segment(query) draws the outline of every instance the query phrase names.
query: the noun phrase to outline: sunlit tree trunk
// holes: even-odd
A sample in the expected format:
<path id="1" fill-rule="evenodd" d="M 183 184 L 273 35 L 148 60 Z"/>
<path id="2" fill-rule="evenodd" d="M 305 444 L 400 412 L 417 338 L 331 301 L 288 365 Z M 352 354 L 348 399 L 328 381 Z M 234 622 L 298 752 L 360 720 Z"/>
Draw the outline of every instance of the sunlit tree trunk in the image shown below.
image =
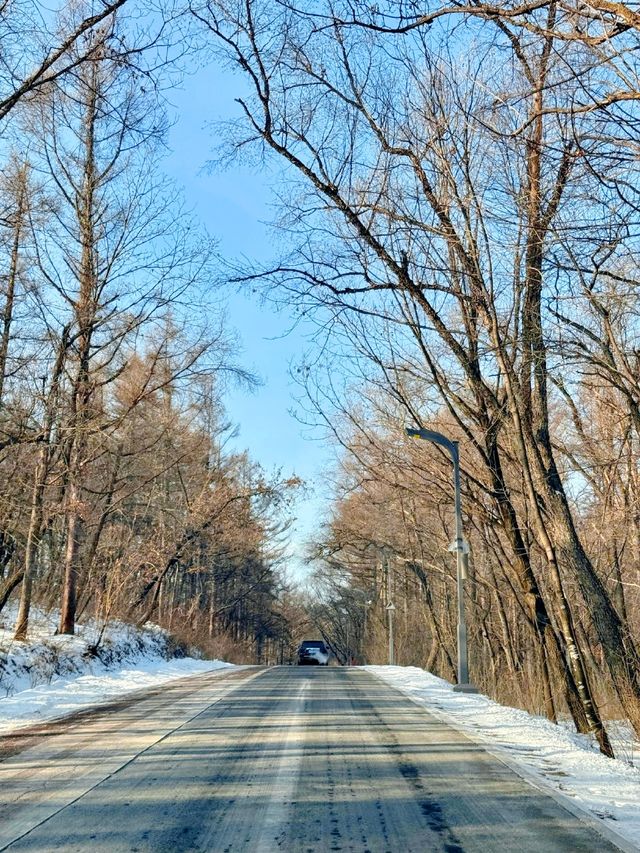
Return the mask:
<path id="1" fill-rule="evenodd" d="M 78 297 L 74 305 L 75 324 L 76 369 L 71 390 L 71 410 L 69 426 L 69 465 L 66 501 L 66 542 L 61 607 L 60 634 L 74 634 L 81 546 L 85 535 L 85 523 L 82 486 L 83 465 L 86 461 L 88 430 L 91 419 L 92 387 L 90 365 L 92 338 L 98 313 L 96 250 L 98 239 L 94 225 L 96 194 L 98 179 L 95 155 L 95 127 L 98 120 L 99 82 L 99 58 L 85 68 L 86 77 L 82 85 L 86 99 L 83 140 L 83 179 L 76 209 L 78 229 L 81 241 L 81 254 L 79 265 Z"/>
<path id="2" fill-rule="evenodd" d="M 59 345 L 48 394 L 45 402 L 44 421 L 38 460 L 35 471 L 31 503 L 31 512 L 26 544 L 23 570 L 24 574 L 19 607 L 15 630 L 15 640 L 25 640 L 27 636 L 35 565 L 43 524 L 45 491 L 51 462 L 52 450 L 51 442 L 53 425 L 59 399 L 59 384 L 64 367 L 69 343 L 68 336 L 68 329 L 64 329 Z"/>

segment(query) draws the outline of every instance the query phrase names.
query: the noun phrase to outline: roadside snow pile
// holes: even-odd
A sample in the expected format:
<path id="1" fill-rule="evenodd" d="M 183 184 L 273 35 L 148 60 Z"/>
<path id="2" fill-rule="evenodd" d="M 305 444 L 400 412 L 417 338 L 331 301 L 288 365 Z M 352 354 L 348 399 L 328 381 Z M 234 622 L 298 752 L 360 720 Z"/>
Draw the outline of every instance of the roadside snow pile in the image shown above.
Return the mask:
<path id="1" fill-rule="evenodd" d="M 140 630 L 120 622 L 111 623 L 100 638 L 100 626 L 91 621 L 84 625 L 78 625 L 74 636 L 55 635 L 59 617 L 57 613 L 48 614 L 36 609 L 31 613 L 29 636 L 27 643 L 13 641 L 13 631 L 16 614 L 14 608 L 6 608 L 0 615 L 0 695 L 9 696 L 27 688 L 49 683 L 54 677 L 80 675 L 92 670 L 92 666 L 97 664 L 109 669 L 115 669 L 118 665 L 141 657 L 155 659 L 172 657 L 168 635 L 159 628 Z M 97 642 L 99 647 L 92 651 Z"/>
<path id="2" fill-rule="evenodd" d="M 435 716 L 484 745 L 522 776 L 559 796 L 568 808 L 577 808 L 604 823 L 609 829 L 633 844 L 640 851 L 640 769 L 620 759 L 612 760 L 600 754 L 592 739 L 564 726 L 556 726 L 545 718 L 533 716 L 520 710 L 502 706 L 482 695 L 455 693 L 450 683 L 416 667 L 366 666 L 366 669 L 422 705 Z M 630 757 L 629 743 L 625 748 L 618 748 L 617 754 Z"/>
<path id="3" fill-rule="evenodd" d="M 173 679 L 232 665 L 221 661 L 201 660 L 185 656 L 185 650 L 176 646 L 169 634 L 155 625 L 141 629 L 119 622 L 111 622 L 100 637 L 102 626 L 91 621 L 76 627 L 76 636 L 55 635 L 58 618 L 56 613 L 46 614 L 36 609 L 30 621 L 29 641 L 25 643 L 13 641 L 13 630 L 16 614 L 10 607 L 0 614 L 0 734 L 57 717 L 113 699 L 131 691 L 156 686 Z"/>

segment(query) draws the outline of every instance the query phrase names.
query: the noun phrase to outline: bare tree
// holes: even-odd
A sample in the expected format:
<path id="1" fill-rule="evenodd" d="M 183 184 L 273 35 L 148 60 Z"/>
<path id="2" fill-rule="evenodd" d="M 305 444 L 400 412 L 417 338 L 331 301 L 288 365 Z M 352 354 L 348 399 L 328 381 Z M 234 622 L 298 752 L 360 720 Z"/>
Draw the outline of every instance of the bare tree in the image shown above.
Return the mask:
<path id="1" fill-rule="evenodd" d="M 83 482 L 92 455 L 102 452 L 92 438 L 105 435 L 109 417 L 101 405 L 104 389 L 123 368 L 127 342 L 132 342 L 146 324 L 150 326 L 205 273 L 210 256 L 209 245 L 198 246 L 185 235 L 189 225 L 187 217 L 178 225 L 179 211 L 167 207 L 164 187 L 145 161 L 161 139 L 165 125 L 160 106 L 139 82 L 137 72 L 110 56 L 109 43 L 119 33 L 113 21 L 96 36 L 91 60 L 86 59 L 40 102 L 38 115 L 45 132 L 41 153 L 57 201 L 52 208 L 53 224 L 38 239 L 40 268 L 50 291 L 58 295 L 48 322 L 54 326 L 66 323 L 65 314 L 70 314 L 68 355 L 65 362 L 66 413 L 60 440 L 65 465 L 64 490 L 66 522 L 61 632 L 73 634 L 80 563 L 85 537 L 85 498 Z"/>
<path id="2" fill-rule="evenodd" d="M 583 223 L 572 243 L 582 259 L 604 247 L 610 223 L 600 182 L 588 165 L 594 130 L 589 111 L 572 110 L 572 101 L 584 85 L 599 84 L 593 65 L 570 40 L 556 39 L 559 7 L 548 2 L 538 16 L 539 29 L 520 38 L 491 21 L 488 34 L 476 25 L 482 45 L 483 69 L 451 31 L 409 27 L 416 37 L 400 39 L 373 26 L 356 31 L 328 10 L 324 24 L 302 10 L 248 2 L 235 13 L 212 2 L 195 10 L 225 55 L 239 66 L 253 86 L 252 95 L 240 100 L 247 130 L 234 129 L 236 151 L 256 140 L 277 154 L 302 181 L 299 194 L 291 199 L 288 227 L 300 237 L 294 255 L 262 275 L 333 318 L 347 310 L 403 324 L 411 333 L 430 380 L 455 424 L 486 466 L 491 490 L 516 560 L 529 614 L 547 648 L 550 660 L 563 667 L 569 695 L 578 694 L 581 717 L 598 736 L 603 751 L 610 752 L 590 684 L 566 584 L 577 582 L 588 605 L 612 680 L 635 725 L 640 725 L 640 690 L 637 652 L 579 535 L 573 508 L 555 457 L 548 377 L 556 362 L 550 359 L 547 296 L 557 280 L 551 271 L 556 246 L 569 241 L 568 217 Z M 521 484 L 527 520 L 544 563 L 545 586 L 535 577 L 512 494 L 514 469 Z M 584 199 L 590 193 L 599 218 L 587 235 Z M 504 74 L 484 71 L 493 56 L 503 58 L 505 49 L 511 58 Z M 410 405 L 415 420 L 425 421 L 425 413 Z"/>

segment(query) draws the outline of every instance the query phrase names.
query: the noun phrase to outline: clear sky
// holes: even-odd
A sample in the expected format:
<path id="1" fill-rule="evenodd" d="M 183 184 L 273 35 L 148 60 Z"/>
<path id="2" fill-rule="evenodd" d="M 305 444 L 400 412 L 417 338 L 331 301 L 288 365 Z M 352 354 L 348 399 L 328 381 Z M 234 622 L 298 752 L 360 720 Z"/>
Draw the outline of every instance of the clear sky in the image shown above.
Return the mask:
<path id="1" fill-rule="evenodd" d="M 253 393 L 238 389 L 227 394 L 225 402 L 229 418 L 239 427 L 239 435 L 232 441 L 236 449 L 249 451 L 251 457 L 269 472 L 281 468 L 283 475 L 298 474 L 309 488 L 297 503 L 291 549 L 293 557 L 290 567 L 296 578 L 304 579 L 305 572 L 301 559 L 304 541 L 316 529 L 322 509 L 322 469 L 329 457 L 321 443 L 304 436 L 305 430 L 289 412 L 295 404 L 289 370 L 306 346 L 301 328 L 290 331 L 292 318 L 260 304 L 257 298 L 249 298 L 229 288 L 227 309 L 230 324 L 237 330 L 242 344 L 241 364 L 261 377 L 262 385 Z M 240 166 L 224 171 L 211 172 L 205 168 L 215 141 L 209 123 L 240 114 L 234 100 L 242 84 L 239 79 L 207 69 L 185 80 L 183 89 L 170 95 L 178 119 L 170 134 L 171 154 L 166 164 L 167 172 L 184 187 L 187 205 L 192 207 L 209 232 L 218 241 L 220 253 L 231 258 L 243 256 L 257 259 L 267 256 L 273 235 L 265 223 L 273 218 L 272 198 L 268 175 Z"/>

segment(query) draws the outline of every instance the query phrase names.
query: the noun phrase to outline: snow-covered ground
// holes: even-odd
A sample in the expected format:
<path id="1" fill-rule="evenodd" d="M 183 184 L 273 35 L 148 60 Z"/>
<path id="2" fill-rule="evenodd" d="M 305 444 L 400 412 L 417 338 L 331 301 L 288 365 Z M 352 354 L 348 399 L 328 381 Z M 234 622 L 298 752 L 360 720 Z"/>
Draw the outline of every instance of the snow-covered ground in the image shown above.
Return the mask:
<path id="1" fill-rule="evenodd" d="M 441 719 L 484 745 L 521 775 L 560 798 L 570 808 L 578 809 L 595 819 L 605 828 L 631 843 L 625 849 L 640 850 L 640 766 L 633 766 L 634 759 L 640 763 L 640 744 L 634 743 L 628 730 L 624 726 L 611 727 L 613 746 L 620 758 L 612 760 L 601 755 L 592 740 L 571 730 L 570 726 L 556 726 L 545 718 L 533 716 L 523 711 L 499 705 L 485 696 L 455 693 L 450 683 L 416 667 L 367 666 L 366 669 L 401 691 Z"/>
<path id="2" fill-rule="evenodd" d="M 160 629 L 152 627 L 142 630 L 117 622 L 111 623 L 101 639 L 96 656 L 88 654 L 88 648 L 98 640 L 100 626 L 90 622 L 77 627 L 76 636 L 54 636 L 58 615 L 34 611 L 28 643 L 18 643 L 12 639 L 15 613 L 11 607 L 0 614 L 0 734 L 55 718 L 117 698 L 136 690 L 158 686 L 174 679 L 231 665 L 222 661 L 197 659 L 193 657 L 172 657 L 175 651 L 168 635 Z"/>

